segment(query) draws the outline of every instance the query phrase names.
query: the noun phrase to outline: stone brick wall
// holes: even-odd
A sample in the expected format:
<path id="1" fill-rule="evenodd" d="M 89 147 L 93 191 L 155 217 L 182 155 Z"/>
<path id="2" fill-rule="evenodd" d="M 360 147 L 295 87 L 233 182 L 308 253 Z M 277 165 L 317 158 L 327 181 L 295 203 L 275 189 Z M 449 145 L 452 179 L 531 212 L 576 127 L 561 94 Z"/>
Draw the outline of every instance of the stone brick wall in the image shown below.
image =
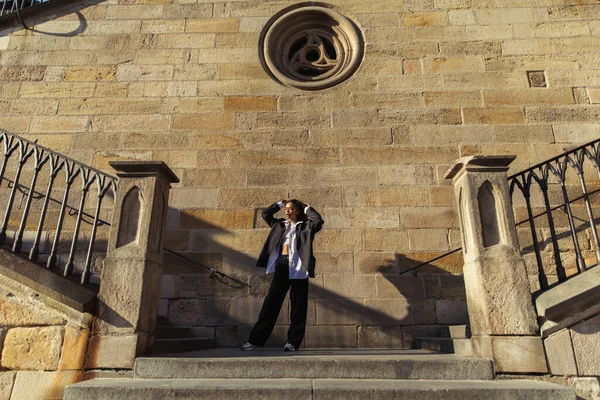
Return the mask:
<path id="1" fill-rule="evenodd" d="M 65 313 L 49 305 L 42 296 L 24 286 L 16 284 L 8 278 L 2 277 L 0 284 L 0 400 L 31 399 L 62 399 L 65 386 L 85 379 L 84 367 L 90 326 L 84 322 L 86 318 L 78 317 L 75 312 Z"/>
<path id="2" fill-rule="evenodd" d="M 522 3 L 509 0 L 362 1 L 334 0 L 328 3 L 356 22 L 366 36 L 365 58 L 356 75 L 343 84 L 323 91 L 305 92 L 284 87 L 271 80 L 260 65 L 257 46 L 260 30 L 275 13 L 294 3 L 290 1 L 235 1 L 111 0 L 103 2 L 83 1 L 28 22 L 37 32 L 9 28 L 0 31 L 0 126 L 104 170 L 113 159 L 163 159 L 182 179 L 172 192 L 167 246 L 252 284 L 252 289 L 234 290 L 198 275 L 184 279 L 185 299 L 170 301 L 167 312 L 173 321 L 191 322 L 180 311 L 196 317 L 194 324 L 216 329 L 218 340 L 228 344 L 243 340 L 245 327 L 253 320 L 265 289 L 265 278 L 252 265 L 268 231 L 257 210 L 282 198 L 296 197 L 317 207 L 327 224 L 316 240 L 317 278 L 313 281 L 308 345 L 374 345 L 382 335 L 398 345 L 402 326 L 433 326 L 456 321 L 443 319 L 447 309 L 465 308 L 461 296 L 445 294 L 447 273 L 461 273 L 461 257 L 448 258 L 421 269 L 418 278 L 398 276 L 406 268 L 460 246 L 449 183 L 443 181 L 443 173 L 457 157 L 475 154 L 516 154 L 515 171 L 562 152 L 564 146 L 597 138 L 600 132 L 599 5 L 592 2 L 544 0 Z M 174 260 L 167 271 L 194 275 L 194 269 Z"/>

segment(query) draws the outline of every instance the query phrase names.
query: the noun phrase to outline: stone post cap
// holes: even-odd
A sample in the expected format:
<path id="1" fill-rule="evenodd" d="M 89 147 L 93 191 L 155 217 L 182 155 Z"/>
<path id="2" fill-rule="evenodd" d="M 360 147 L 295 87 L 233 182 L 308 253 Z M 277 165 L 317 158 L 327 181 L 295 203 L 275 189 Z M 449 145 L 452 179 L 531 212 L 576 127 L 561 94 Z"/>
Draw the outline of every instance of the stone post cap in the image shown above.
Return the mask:
<path id="1" fill-rule="evenodd" d="M 450 168 L 448 170 L 444 176 L 445 179 L 452 179 L 460 175 L 464 171 L 496 172 L 503 172 L 508 170 L 509 166 L 516 157 L 515 155 L 508 155 L 504 156 L 473 156 L 463 157 L 457 160 L 455 164 Z"/>
<path id="2" fill-rule="evenodd" d="M 115 169 L 118 177 L 138 177 L 157 176 L 161 176 L 170 183 L 179 183 L 179 179 L 171 169 L 162 161 L 112 161 L 108 164 Z"/>

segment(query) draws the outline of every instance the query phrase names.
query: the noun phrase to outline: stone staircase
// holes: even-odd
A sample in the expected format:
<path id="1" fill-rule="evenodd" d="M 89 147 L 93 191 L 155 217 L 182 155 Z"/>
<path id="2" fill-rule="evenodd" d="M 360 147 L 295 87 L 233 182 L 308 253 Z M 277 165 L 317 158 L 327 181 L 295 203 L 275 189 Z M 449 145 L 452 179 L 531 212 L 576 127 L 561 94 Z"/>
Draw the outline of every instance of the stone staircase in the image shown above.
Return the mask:
<path id="1" fill-rule="evenodd" d="M 171 326 L 163 325 L 156 328 L 156 338 L 154 344 L 154 354 L 158 355 L 170 353 L 177 353 L 209 349 L 214 347 L 214 339 L 202 337 L 198 329 L 192 327 L 178 326 Z"/>
<path id="2" fill-rule="evenodd" d="M 470 330 L 467 325 L 457 325 L 453 326 L 448 326 L 448 331 L 446 335 L 442 337 L 420 337 L 415 340 L 415 348 L 425 350 L 441 353 L 454 354 L 468 357 L 473 356 L 473 353 Z"/>
<path id="3" fill-rule="evenodd" d="M 265 399 L 306 399 L 417 399 L 431 400 L 444 399 L 512 399 L 575 400 L 575 394 L 567 388 L 550 383 L 524 380 L 495 381 L 493 367 L 489 360 L 415 350 L 389 350 L 331 349 L 305 350 L 295 353 L 284 352 L 279 349 L 261 349 L 246 353 L 237 349 L 212 349 L 181 354 L 176 357 L 145 357 L 136 359 L 133 379 L 96 379 L 69 386 L 65 392 L 65 400 L 95 399 L 104 400 L 112 399 L 149 400 L 170 398 L 185 399 Z"/>

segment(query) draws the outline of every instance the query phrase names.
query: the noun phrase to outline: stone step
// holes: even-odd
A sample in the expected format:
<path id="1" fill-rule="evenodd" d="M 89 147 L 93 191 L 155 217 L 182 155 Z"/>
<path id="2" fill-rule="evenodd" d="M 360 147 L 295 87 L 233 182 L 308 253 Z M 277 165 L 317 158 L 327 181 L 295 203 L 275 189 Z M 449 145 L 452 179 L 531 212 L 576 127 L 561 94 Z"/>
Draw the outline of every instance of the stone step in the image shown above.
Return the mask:
<path id="1" fill-rule="evenodd" d="M 304 379 L 436 379 L 455 380 L 468 379 L 487 380 L 495 378 L 491 360 L 461 357 L 447 354 L 437 354 L 416 350 L 327 349 L 303 350 L 293 353 L 269 349 L 263 349 L 246 352 L 236 349 L 214 349 L 179 355 L 179 357 L 137 357 L 134 368 L 135 378 L 160 379 L 200 379 L 204 378 L 219 379 L 247 378 L 254 379 L 279 379 L 283 378 Z"/>
<path id="2" fill-rule="evenodd" d="M 470 331 L 470 327 L 466 325 L 450 325 L 452 326 L 448 326 L 449 333 L 448 337 L 456 339 L 460 339 L 469 338 L 471 335 Z"/>
<path id="3" fill-rule="evenodd" d="M 575 394 L 566 387 L 544 382 L 519 380 L 507 381 L 405 381 L 399 380 L 303 379 L 172 379 L 168 380 L 130 379 L 96 379 L 75 384 L 66 388 L 64 400 L 110 400 L 114 399 L 143 400 L 161 400 L 167 398 L 206 400 L 210 399 L 229 400 L 249 399 L 276 400 L 335 400 L 342 399 L 347 400 L 360 399 L 381 400 L 395 399 L 444 400 L 484 399 L 489 400 L 523 399 L 532 400 L 575 400 Z"/>
<path id="4" fill-rule="evenodd" d="M 207 338 L 164 338 L 162 339 L 156 339 L 154 343 L 154 354 L 159 354 L 180 353 L 214 348 L 214 340 Z"/>
<path id="5" fill-rule="evenodd" d="M 473 352 L 471 339 L 457 339 L 449 338 L 427 337 L 415 339 L 415 346 L 419 349 L 442 353 L 453 354 L 460 356 L 470 357 L 473 356 Z"/>
<path id="6" fill-rule="evenodd" d="M 162 339 L 173 338 L 189 338 L 193 337 L 193 330 L 189 327 L 164 326 L 157 326 L 155 333 L 156 338 Z"/>

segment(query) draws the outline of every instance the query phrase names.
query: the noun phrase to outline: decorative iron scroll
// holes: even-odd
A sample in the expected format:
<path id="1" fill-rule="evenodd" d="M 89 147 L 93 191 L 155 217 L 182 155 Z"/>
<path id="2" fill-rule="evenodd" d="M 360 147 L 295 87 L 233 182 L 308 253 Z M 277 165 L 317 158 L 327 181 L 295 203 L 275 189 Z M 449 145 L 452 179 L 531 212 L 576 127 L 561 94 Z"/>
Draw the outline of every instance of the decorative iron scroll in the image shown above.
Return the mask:
<path id="1" fill-rule="evenodd" d="M 298 6 L 285 10 L 268 23 L 261 36 L 261 57 L 266 70 L 277 80 L 286 85 L 307 90 L 323 89 L 338 84 L 351 76 L 359 66 L 363 53 L 363 41 L 360 31 L 352 22 L 338 12 L 322 6 Z"/>
<path id="2" fill-rule="evenodd" d="M 88 284 L 92 270 L 98 229 L 105 226 L 105 238 L 108 233 L 108 212 L 113 209 L 102 209 L 103 201 L 108 197 L 114 198 L 116 190 L 116 178 L 64 156 L 28 140 L 4 131 L 0 131 L 0 142 L 3 146 L 2 159 L 0 166 L 0 191 L 5 192 L 2 186 L 7 181 L 8 197 L 1 195 L 1 200 L 6 203 L 5 210 L 0 227 L 0 245 L 8 245 L 13 253 L 23 253 L 25 238 L 27 234 L 27 257 L 33 261 L 41 261 L 42 255 L 48 269 L 57 269 L 60 265 L 63 276 L 81 275 L 81 284 Z M 95 202 L 90 210 L 91 214 L 86 212 L 86 202 L 93 200 L 95 196 Z M 67 233 L 72 235 L 70 241 L 60 240 Z M 82 252 L 78 252 L 78 247 L 86 246 Z M 86 225 L 85 232 L 82 232 L 82 223 Z M 36 214 L 37 218 L 32 218 L 32 212 Z M 31 180 L 24 182 L 25 176 Z M 70 205 L 73 200 L 77 206 Z"/>

